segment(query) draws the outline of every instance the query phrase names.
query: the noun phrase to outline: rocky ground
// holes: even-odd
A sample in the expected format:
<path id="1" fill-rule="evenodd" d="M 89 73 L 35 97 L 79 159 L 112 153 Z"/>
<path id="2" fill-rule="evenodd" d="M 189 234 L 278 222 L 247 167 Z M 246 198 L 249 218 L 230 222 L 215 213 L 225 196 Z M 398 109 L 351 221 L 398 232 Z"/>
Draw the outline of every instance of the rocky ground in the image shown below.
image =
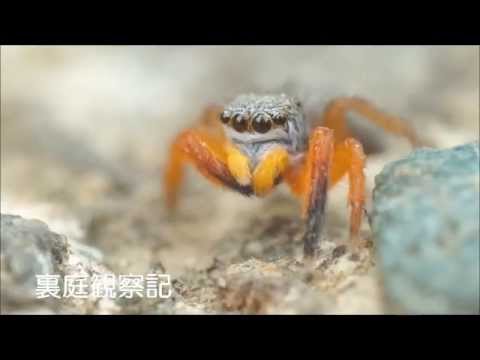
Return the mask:
<path id="1" fill-rule="evenodd" d="M 478 146 L 479 120 L 479 47 L 151 47 L 1 47 L 1 210 L 2 216 L 1 313 L 188 314 L 222 313 L 287 314 L 478 313 L 478 164 Z M 348 222 L 346 203 L 347 183 L 343 181 L 331 191 L 328 201 L 327 237 L 314 264 L 304 264 L 301 254 L 302 225 L 298 205 L 283 185 L 266 199 L 249 199 L 212 187 L 194 171 L 189 172 L 178 212 L 172 217 L 165 212 L 160 184 L 167 146 L 176 132 L 193 121 L 205 103 L 223 101 L 242 91 L 288 92 L 302 97 L 309 111 L 319 110 L 329 98 L 340 95 L 361 95 L 409 121 L 425 144 L 441 150 L 465 144 L 462 160 L 446 160 L 455 149 L 428 156 L 412 154 L 408 142 L 385 134 L 354 116 L 349 119 L 369 151 L 366 170 L 368 194 L 376 193 L 374 204 L 370 195 L 367 206 L 373 222 L 364 221 L 361 234 L 367 246 L 354 255 L 347 246 Z M 169 299 L 35 298 L 35 275 L 53 273 L 67 276 L 101 274 L 171 274 L 173 293 Z M 421 182 L 429 177 L 437 180 L 444 161 L 452 171 L 441 172 L 445 181 Z M 440 204 L 456 204 L 452 212 L 439 212 Z M 409 223 L 409 235 L 404 231 L 409 215 L 418 221 Z M 461 278 L 467 279 L 461 289 L 452 286 Z M 404 159 L 408 170 L 393 162 Z M 425 201 L 412 201 L 420 193 Z M 445 223 L 450 224 L 445 238 Z M 423 189 L 440 189 L 430 193 Z"/>

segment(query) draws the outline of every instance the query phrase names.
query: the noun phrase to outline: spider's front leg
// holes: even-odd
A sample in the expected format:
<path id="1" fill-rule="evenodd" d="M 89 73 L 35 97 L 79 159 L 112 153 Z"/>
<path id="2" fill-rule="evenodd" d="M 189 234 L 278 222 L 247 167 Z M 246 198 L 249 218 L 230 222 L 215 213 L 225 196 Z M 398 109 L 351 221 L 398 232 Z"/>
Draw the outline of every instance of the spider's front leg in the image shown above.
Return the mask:
<path id="1" fill-rule="evenodd" d="M 365 177 L 363 171 L 365 163 L 365 157 L 361 144 L 353 138 L 348 138 L 342 142 L 335 144 L 333 130 L 322 127 L 316 127 L 309 140 L 309 148 L 306 156 L 301 163 L 289 168 L 285 175 L 285 180 L 294 192 L 303 199 L 303 215 L 306 219 L 306 227 L 304 237 L 304 257 L 313 257 L 318 249 L 319 241 L 323 233 L 325 218 L 325 208 L 328 189 L 336 183 L 347 173 L 349 177 L 349 187 L 350 225 L 350 244 L 357 249 L 359 245 L 359 232 L 362 220 L 365 197 Z"/>
<path id="2" fill-rule="evenodd" d="M 306 221 L 306 227 L 304 235 L 304 256 L 310 258 L 314 256 L 318 247 L 319 239 L 322 236 L 325 217 L 325 207 L 326 203 L 330 170 L 332 162 L 334 146 L 333 130 L 322 127 L 317 127 L 313 131 L 309 141 L 309 148 L 306 156 L 301 163 L 290 167 L 285 174 L 285 179 L 291 188 L 293 192 L 303 198 L 303 206 L 302 213 Z"/>
<path id="3" fill-rule="evenodd" d="M 237 177 L 241 180 L 242 172 L 245 168 L 246 164 L 237 164 L 237 173 L 232 173 L 228 165 L 237 160 L 237 158 L 225 138 L 222 131 L 209 121 L 211 116 L 218 113 L 218 109 L 211 107 L 206 110 L 199 121 L 199 125 L 194 128 L 183 131 L 176 137 L 171 146 L 164 177 L 164 191 L 166 198 L 166 204 L 169 209 L 175 208 L 178 200 L 178 193 L 184 177 L 184 169 L 187 164 L 191 164 L 205 177 L 213 183 L 217 185 L 223 186 L 246 195 L 252 195 L 253 191 L 250 185 L 238 181 Z"/>

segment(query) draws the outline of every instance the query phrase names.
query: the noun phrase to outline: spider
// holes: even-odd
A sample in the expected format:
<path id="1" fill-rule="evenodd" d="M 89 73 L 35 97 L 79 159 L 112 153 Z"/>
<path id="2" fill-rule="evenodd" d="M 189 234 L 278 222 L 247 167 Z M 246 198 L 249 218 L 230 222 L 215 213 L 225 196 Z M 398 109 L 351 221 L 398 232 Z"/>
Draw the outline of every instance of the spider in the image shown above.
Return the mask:
<path id="1" fill-rule="evenodd" d="M 364 210 L 365 196 L 365 181 L 364 168 L 366 159 L 361 142 L 352 137 L 346 121 L 347 112 L 354 111 L 389 132 L 406 137 L 413 144 L 417 144 L 417 139 L 412 129 L 403 121 L 378 109 L 368 101 L 354 97 L 336 98 L 329 102 L 320 116 L 309 119 L 305 116 L 302 103 L 296 98 L 283 94 L 241 94 L 225 106 L 211 105 L 206 107 L 195 126 L 184 130 L 176 137 L 171 146 L 165 173 L 164 186 L 166 205 L 171 210 L 175 208 L 184 173 L 184 165 L 190 163 L 204 176 L 214 184 L 222 186 L 247 196 L 265 197 L 283 180 L 302 203 L 302 216 L 305 221 L 303 240 L 305 258 L 313 258 L 317 251 L 324 226 L 327 191 L 339 181 L 344 175 L 348 175 L 349 183 L 348 203 L 350 208 L 350 244 L 354 250 L 360 247 L 359 231 Z"/>

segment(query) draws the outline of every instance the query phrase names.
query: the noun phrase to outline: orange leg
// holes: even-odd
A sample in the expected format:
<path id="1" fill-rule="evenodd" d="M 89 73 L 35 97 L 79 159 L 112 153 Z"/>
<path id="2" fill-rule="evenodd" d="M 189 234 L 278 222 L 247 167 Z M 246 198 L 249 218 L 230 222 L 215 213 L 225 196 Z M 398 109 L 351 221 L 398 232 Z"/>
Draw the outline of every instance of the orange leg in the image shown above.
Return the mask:
<path id="1" fill-rule="evenodd" d="M 250 185 L 243 185 L 238 182 L 231 173 L 227 165 L 227 156 L 221 141 L 204 133 L 195 129 L 182 132 L 176 139 L 173 144 L 170 153 L 170 157 L 166 169 L 164 182 L 167 206 L 172 209 L 177 204 L 177 195 L 184 176 L 184 168 L 185 164 L 189 163 L 193 164 L 200 173 L 215 184 L 228 187 L 245 195 L 252 195 L 252 189 Z"/>
<path id="2" fill-rule="evenodd" d="M 333 162 L 330 174 L 330 187 L 336 183 L 346 174 L 348 174 L 349 180 L 349 188 L 348 201 L 350 209 L 350 239 L 353 246 L 358 248 L 359 244 L 359 239 L 358 237 L 363 215 L 365 200 L 365 181 L 364 168 L 366 158 L 361 144 L 353 138 L 349 138 L 341 143 L 336 144 L 333 158 Z"/>
<path id="3" fill-rule="evenodd" d="M 320 120 L 320 125 L 330 128 L 335 130 L 335 142 L 339 143 L 352 136 L 348 128 L 346 118 L 346 114 L 350 111 L 356 112 L 375 124 L 389 132 L 407 138 L 413 146 L 418 146 L 420 143 L 413 129 L 407 125 L 405 121 L 395 116 L 386 113 L 378 109 L 372 104 L 365 100 L 353 97 L 351 98 L 339 98 L 332 101 L 328 104 Z"/>
<path id="4" fill-rule="evenodd" d="M 354 247 L 358 247 L 358 235 L 362 220 L 365 197 L 365 177 L 363 171 L 365 159 L 361 144 L 353 138 L 349 138 L 341 143 L 334 146 L 333 131 L 327 128 L 318 127 L 314 131 L 311 138 L 307 155 L 301 162 L 288 168 L 284 175 L 285 180 L 293 192 L 303 199 L 303 209 L 302 213 L 308 223 L 304 237 L 304 253 L 307 258 L 313 256 L 318 245 L 318 241 L 322 235 L 325 213 L 325 206 L 328 189 L 340 180 L 347 173 L 349 177 L 349 183 L 350 227 L 350 242 Z"/>
<path id="5" fill-rule="evenodd" d="M 303 198 L 303 209 L 302 213 L 306 220 L 306 228 L 304 236 L 304 256 L 310 258 L 314 256 L 318 247 L 319 239 L 322 235 L 323 231 L 325 216 L 325 209 L 330 169 L 332 161 L 334 146 L 334 136 L 332 130 L 324 127 L 317 127 L 313 131 L 309 141 L 309 148 L 306 156 L 301 163 L 287 168 L 284 174 L 285 181 L 290 185 L 292 191 Z"/>
<path id="6" fill-rule="evenodd" d="M 184 175 L 184 168 L 186 164 L 191 164 L 204 176 L 215 184 L 222 186 L 226 186 L 245 195 L 251 195 L 252 191 L 251 186 L 239 183 L 229 170 L 228 163 L 229 148 L 221 127 L 215 117 L 219 114 L 219 107 L 211 106 L 206 109 L 200 118 L 195 128 L 186 130 L 179 134 L 171 145 L 168 161 L 166 167 L 164 178 L 164 187 L 167 207 L 172 209 L 176 206 L 178 194 Z"/>

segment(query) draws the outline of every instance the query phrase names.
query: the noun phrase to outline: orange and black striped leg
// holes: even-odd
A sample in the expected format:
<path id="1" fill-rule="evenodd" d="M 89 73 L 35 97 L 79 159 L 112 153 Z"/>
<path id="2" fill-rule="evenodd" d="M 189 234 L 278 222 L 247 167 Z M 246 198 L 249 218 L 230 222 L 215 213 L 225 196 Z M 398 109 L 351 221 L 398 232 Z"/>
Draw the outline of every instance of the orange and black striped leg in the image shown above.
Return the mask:
<path id="1" fill-rule="evenodd" d="M 303 215 L 306 219 L 306 226 L 304 236 L 304 256 L 311 259 L 315 254 L 318 248 L 319 241 L 324 231 L 325 214 L 329 177 L 333 154 L 334 146 L 333 130 L 322 127 L 316 127 L 309 140 L 309 148 L 306 156 L 301 163 L 290 167 L 285 173 L 285 179 L 292 191 L 303 198 Z"/>
<path id="2" fill-rule="evenodd" d="M 228 155 L 226 144 L 222 138 L 215 136 L 211 133 L 195 129 L 190 129 L 183 132 L 177 136 L 171 147 L 165 173 L 164 186 L 167 207 L 172 210 L 177 202 L 177 198 L 184 174 L 184 166 L 188 163 L 192 164 L 200 173 L 215 184 L 226 187 L 246 195 L 252 195 L 252 189 L 250 185 L 243 185 L 239 183 L 231 173 L 227 165 Z"/>
<path id="3" fill-rule="evenodd" d="M 366 158 L 361 144 L 353 138 L 349 138 L 336 145 L 333 157 L 333 162 L 330 175 L 330 187 L 335 184 L 346 174 L 348 174 L 349 182 L 349 190 L 348 201 L 350 209 L 350 243 L 354 249 L 358 249 L 360 246 L 359 232 L 362 221 L 365 201 L 365 181 L 364 168 Z"/>
<path id="4" fill-rule="evenodd" d="M 372 122 L 386 131 L 406 138 L 414 147 L 421 144 L 414 131 L 405 121 L 398 117 L 386 113 L 378 109 L 373 104 L 363 99 L 354 97 L 348 98 L 339 98 L 335 99 L 328 104 L 318 124 L 335 130 L 335 142 L 339 143 L 352 136 L 348 128 L 346 118 L 346 114 L 351 111 L 358 113 L 366 119 Z"/>

